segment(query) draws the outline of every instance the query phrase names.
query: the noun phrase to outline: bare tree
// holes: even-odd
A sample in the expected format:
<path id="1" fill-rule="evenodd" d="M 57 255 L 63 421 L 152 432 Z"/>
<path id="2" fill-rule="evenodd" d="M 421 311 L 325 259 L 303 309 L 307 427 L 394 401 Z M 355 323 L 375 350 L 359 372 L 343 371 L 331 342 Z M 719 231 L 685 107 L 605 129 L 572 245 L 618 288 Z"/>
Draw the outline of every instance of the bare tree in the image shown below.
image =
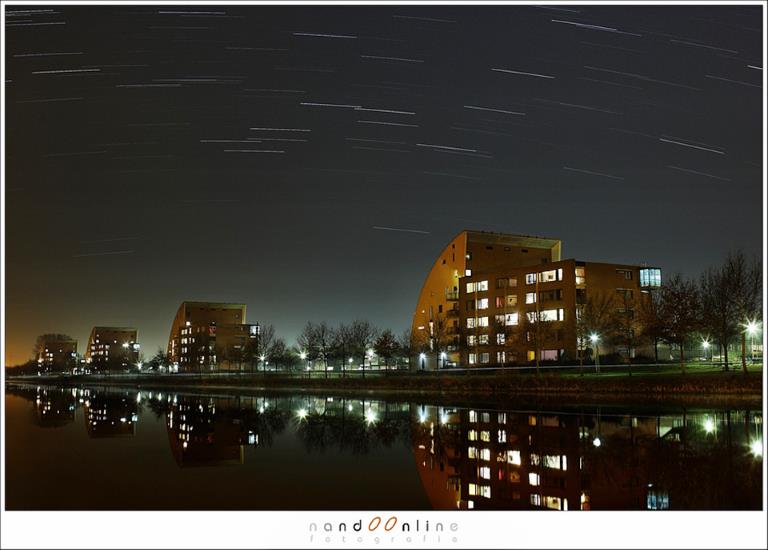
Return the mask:
<path id="1" fill-rule="evenodd" d="M 731 284 L 732 296 L 736 317 L 736 322 L 744 325 L 758 316 L 761 310 L 762 294 L 762 266 L 756 258 L 749 262 L 741 250 L 729 255 L 726 260 L 725 271 Z M 742 368 L 744 373 L 747 374 L 746 353 L 746 331 L 742 329 L 741 334 Z"/>
<path id="2" fill-rule="evenodd" d="M 307 354 L 307 357 L 310 361 L 319 360 L 323 366 L 326 379 L 328 374 L 328 354 L 331 348 L 332 340 L 332 331 L 324 320 L 323 322 L 317 323 L 308 322 L 302 330 L 297 339 L 298 346 Z"/>
<path id="3" fill-rule="evenodd" d="M 659 361 L 658 350 L 658 344 L 664 339 L 664 328 L 659 315 L 659 310 L 661 298 L 661 293 L 657 290 L 652 290 L 640 301 L 640 306 L 638 310 L 638 315 L 641 332 L 641 337 L 647 341 L 652 342 L 654 347 L 654 360 L 657 365 Z"/>
<path id="4" fill-rule="evenodd" d="M 374 350 L 379 357 L 384 359 L 385 366 L 388 370 L 390 360 L 395 356 L 398 350 L 398 342 L 393 332 L 389 329 L 385 329 L 376 340 L 374 344 Z"/>
<path id="5" fill-rule="evenodd" d="M 586 302 L 577 310 L 576 323 L 576 333 L 580 362 L 580 373 L 583 373 L 583 358 L 587 342 L 593 335 L 599 338 L 607 339 L 613 334 L 616 310 L 616 295 L 605 292 L 592 292 L 587 294 Z"/>
<path id="6" fill-rule="evenodd" d="M 365 377 L 365 359 L 367 351 L 371 348 L 377 337 L 377 330 L 368 320 L 355 320 L 350 326 L 350 355 L 353 357 L 357 356 L 362 358 L 362 376 Z"/>
<path id="7" fill-rule="evenodd" d="M 712 333 L 717 339 L 718 343 L 722 350 L 725 371 L 729 370 L 728 348 L 729 344 L 736 335 L 738 331 L 736 304 L 732 297 L 731 282 L 725 266 L 718 268 L 709 268 L 702 274 L 699 284 L 702 314 L 702 328 Z"/>
<path id="8" fill-rule="evenodd" d="M 397 342 L 399 357 L 405 359 L 406 363 L 409 363 L 412 355 L 414 354 L 415 346 L 414 336 L 410 328 L 403 331 Z M 399 367 L 399 360 L 398 365 Z"/>
<path id="9" fill-rule="evenodd" d="M 637 309 L 638 303 L 632 290 L 625 290 L 617 296 L 616 302 L 619 307 L 616 311 L 614 317 L 614 342 L 620 345 L 625 350 L 629 376 L 632 376 L 632 353 L 637 343 L 638 335 L 640 328 L 638 321 Z"/>
<path id="10" fill-rule="evenodd" d="M 674 274 L 662 288 L 659 315 L 663 325 L 666 342 L 680 345 L 680 357 L 681 371 L 685 374 L 685 344 L 691 334 L 698 330 L 701 325 L 700 306 L 700 301 L 697 287 L 691 280 L 683 279 L 680 274 Z"/>
<path id="11" fill-rule="evenodd" d="M 262 369 L 265 369 L 266 362 L 275 355 L 275 346 L 278 339 L 276 333 L 275 327 L 271 324 L 260 326 L 260 332 L 258 338 L 258 346 L 259 356 L 255 359 L 262 362 Z"/>

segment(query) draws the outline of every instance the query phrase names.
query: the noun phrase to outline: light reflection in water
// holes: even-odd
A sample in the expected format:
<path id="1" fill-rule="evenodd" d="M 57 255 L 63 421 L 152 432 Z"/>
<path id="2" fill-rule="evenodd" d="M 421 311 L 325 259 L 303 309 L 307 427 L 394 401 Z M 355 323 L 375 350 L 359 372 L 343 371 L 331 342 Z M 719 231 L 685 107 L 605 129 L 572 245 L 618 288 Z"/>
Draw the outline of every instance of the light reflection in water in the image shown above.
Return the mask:
<path id="1" fill-rule="evenodd" d="M 23 429 L 85 427 L 85 434 L 119 468 L 131 469 L 111 440 L 162 449 L 178 472 L 207 465 L 210 476 L 177 485 L 178 500 L 169 500 L 165 508 L 185 507 L 196 489 L 223 490 L 224 479 L 233 484 L 225 502 L 200 502 L 199 508 L 306 509 L 303 500 L 286 497 L 292 479 L 302 477 L 301 493 L 308 494 L 318 486 L 314 509 L 379 509 L 383 496 L 365 488 L 377 484 L 397 488 L 388 507 L 411 509 L 547 509 L 551 510 L 698 509 L 760 509 L 761 501 L 763 442 L 761 413 L 746 410 L 682 409 L 638 413 L 630 407 L 557 406 L 557 410 L 470 405 L 452 406 L 340 397 L 208 395 L 187 392 L 27 386 L 6 389 L 7 394 L 23 397 L 32 403 L 33 421 Z M 8 468 L 19 470 L 18 476 L 44 480 L 48 467 L 27 472 L 23 463 L 11 461 Z M 237 488 L 255 477 L 260 478 L 259 501 Z M 153 509 L 158 505 L 149 497 L 141 501 L 140 495 L 124 506 L 131 509 Z M 348 491 L 327 489 L 326 482 L 340 486 L 348 477 L 351 490 L 362 494 L 353 504 Z M 109 485 L 112 473 L 100 479 L 101 470 L 91 472 L 95 482 Z M 166 436 L 148 438 L 158 424 Z M 270 485 L 272 479 L 284 479 L 283 489 Z M 53 477 L 51 485 L 63 484 L 67 481 Z M 25 420 L 8 416 L 13 426 Z M 61 506 L 78 508 L 75 502 L 62 502 Z M 82 424 L 75 423 L 76 414 L 82 414 Z"/>

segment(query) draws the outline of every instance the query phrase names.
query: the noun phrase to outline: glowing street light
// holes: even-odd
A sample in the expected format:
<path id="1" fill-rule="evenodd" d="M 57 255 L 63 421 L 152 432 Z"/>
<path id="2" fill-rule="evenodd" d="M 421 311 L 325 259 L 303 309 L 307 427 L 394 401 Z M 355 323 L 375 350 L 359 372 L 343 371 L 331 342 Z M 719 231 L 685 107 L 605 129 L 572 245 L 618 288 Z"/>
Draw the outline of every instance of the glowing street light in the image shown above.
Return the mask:
<path id="1" fill-rule="evenodd" d="M 593 446 L 596 447 L 600 447 L 602 443 L 601 439 L 599 437 L 595 437 L 592 442 Z"/>
<path id="2" fill-rule="evenodd" d="M 307 353 L 303 351 L 299 353 L 301 359 L 304 360 L 307 358 Z"/>
<path id="3" fill-rule="evenodd" d="M 424 353 L 420 353 L 419 356 L 419 358 L 421 370 L 425 370 L 426 354 Z"/>
<path id="4" fill-rule="evenodd" d="M 758 333 L 760 329 L 760 323 L 754 320 L 751 320 L 745 325 L 746 331 L 749 335 L 750 339 L 750 360 L 753 361 L 754 359 L 754 352 L 753 339 L 754 335 Z"/>
<path id="5" fill-rule="evenodd" d="M 302 420 L 306 419 L 307 414 L 307 410 L 305 408 L 301 408 L 296 413 L 299 419 Z"/>
<path id="6" fill-rule="evenodd" d="M 441 352 L 440 355 L 441 363 L 443 364 L 441 365 L 444 369 L 446 363 L 447 357 L 447 353 L 445 352 Z"/>
<path id="7" fill-rule="evenodd" d="M 707 339 L 702 340 L 702 345 L 704 353 L 704 360 L 708 359 L 707 358 L 707 353 L 709 349 L 711 344 L 710 343 Z"/>
<path id="8" fill-rule="evenodd" d="M 755 458 L 759 458 L 763 456 L 763 442 L 759 439 L 754 439 L 750 444 L 750 451 Z"/>
<path id="9" fill-rule="evenodd" d="M 703 426 L 706 433 L 710 434 L 714 432 L 716 428 L 715 424 L 713 420 L 707 417 L 704 421 Z"/>
<path id="10" fill-rule="evenodd" d="M 377 417 L 375 413 L 375 412 L 370 409 L 369 408 L 365 415 L 366 421 L 369 425 L 374 423 L 377 421 Z"/>

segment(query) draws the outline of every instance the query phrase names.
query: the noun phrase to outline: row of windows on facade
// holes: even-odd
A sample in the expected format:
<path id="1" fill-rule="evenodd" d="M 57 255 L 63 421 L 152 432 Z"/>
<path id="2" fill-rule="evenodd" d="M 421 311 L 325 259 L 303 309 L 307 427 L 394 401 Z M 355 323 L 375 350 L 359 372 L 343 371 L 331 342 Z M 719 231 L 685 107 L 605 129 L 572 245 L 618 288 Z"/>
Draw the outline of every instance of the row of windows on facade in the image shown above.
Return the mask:
<path id="1" fill-rule="evenodd" d="M 479 345 L 490 345 L 490 334 L 480 334 L 478 335 L 467 335 L 466 342 L 469 347 Z M 506 333 L 497 333 L 495 340 L 496 345 L 503 346 L 507 344 L 508 339 Z M 552 340 L 557 341 L 563 341 L 563 332 L 559 330 L 554 332 Z M 526 341 L 529 342 L 533 341 L 535 337 L 532 333 L 526 331 Z"/>
<path id="2" fill-rule="evenodd" d="M 543 322 L 560 321 L 564 321 L 564 308 L 541 310 L 538 313 L 534 311 L 526 312 L 526 317 L 530 323 L 535 323 L 537 319 Z M 516 313 L 498 314 L 493 317 L 496 324 L 506 326 L 515 326 L 519 324 L 519 313 L 515 312 Z M 486 315 L 481 317 L 467 317 L 466 322 L 466 328 L 488 327 L 490 318 Z"/>
<path id="3" fill-rule="evenodd" d="M 518 295 L 507 295 L 505 296 L 495 296 L 495 307 L 498 309 L 517 306 L 518 302 Z M 540 302 L 551 301 L 561 301 L 563 298 L 563 289 L 554 289 L 538 293 L 538 299 Z M 469 311 L 489 309 L 491 301 L 487 298 L 478 298 L 480 299 L 466 301 L 466 309 Z M 525 304 L 535 304 L 537 300 L 537 294 L 534 292 L 525 293 Z M 631 299 L 631 291 L 629 291 L 630 295 Z"/>
<path id="4" fill-rule="evenodd" d="M 490 352 L 473 353 L 473 352 L 468 354 L 468 362 L 470 365 L 483 364 L 490 364 Z M 542 361 L 557 361 L 565 351 L 562 349 L 546 349 L 540 351 L 539 359 Z M 496 364 L 503 364 L 508 361 L 513 362 L 517 361 L 517 354 L 504 351 L 497 351 L 495 355 L 496 359 Z M 528 350 L 526 356 L 528 361 L 535 360 L 536 355 L 534 350 Z"/>

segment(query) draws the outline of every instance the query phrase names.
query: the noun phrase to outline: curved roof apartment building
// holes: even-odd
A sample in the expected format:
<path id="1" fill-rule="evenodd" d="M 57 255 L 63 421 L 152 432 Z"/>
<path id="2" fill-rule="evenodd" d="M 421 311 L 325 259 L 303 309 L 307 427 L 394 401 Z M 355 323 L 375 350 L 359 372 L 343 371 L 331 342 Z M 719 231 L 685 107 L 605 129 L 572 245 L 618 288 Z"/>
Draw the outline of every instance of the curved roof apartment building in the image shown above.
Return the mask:
<path id="1" fill-rule="evenodd" d="M 246 308 L 245 304 L 200 302 L 182 302 L 172 323 L 167 350 L 169 362 L 182 370 L 210 370 L 217 367 L 230 369 L 243 367 L 243 356 L 250 343 L 259 338 L 259 324 L 246 324 Z"/>
<path id="2" fill-rule="evenodd" d="M 464 230 L 443 249 L 426 278 L 417 302 L 412 324 L 414 342 L 420 350 L 414 369 L 425 370 L 454 366 L 497 366 L 535 361 L 538 349 L 539 359 L 557 361 L 577 358 L 576 318 L 588 295 L 602 294 L 634 302 L 641 300 L 643 293 L 660 285 L 660 270 L 631 265 L 561 260 L 562 243 L 559 239 Z M 532 328 L 539 319 L 548 322 L 546 336 L 537 331 L 538 344 L 531 343 Z M 631 307 L 623 307 L 627 315 L 635 316 Z M 616 310 L 622 310 L 617 298 Z"/>

